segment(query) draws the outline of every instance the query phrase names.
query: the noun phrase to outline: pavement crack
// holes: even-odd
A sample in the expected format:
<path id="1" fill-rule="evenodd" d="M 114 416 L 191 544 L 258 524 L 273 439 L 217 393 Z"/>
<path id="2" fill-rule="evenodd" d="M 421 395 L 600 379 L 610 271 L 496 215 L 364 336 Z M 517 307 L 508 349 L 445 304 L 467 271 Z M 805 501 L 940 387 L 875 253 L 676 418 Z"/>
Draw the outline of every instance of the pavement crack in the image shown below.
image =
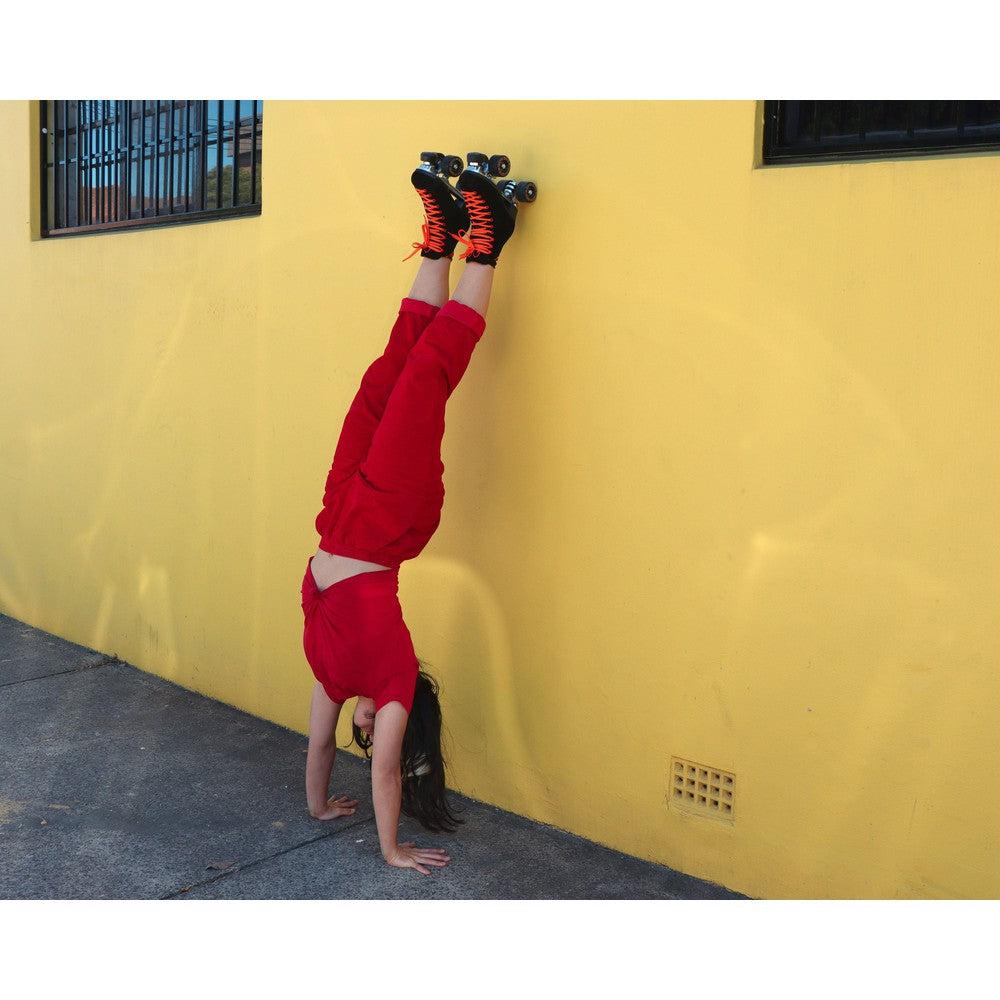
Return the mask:
<path id="1" fill-rule="evenodd" d="M 235 865 L 206 878 L 159 897 L 160 900 L 176 899 L 183 896 L 191 891 L 224 879 L 237 873 L 249 870 L 306 846 L 340 835 L 348 831 L 374 822 L 374 816 L 353 821 L 345 826 L 339 826 L 335 829 L 318 835 L 287 847 L 268 855 L 253 859 L 245 863 Z"/>
<path id="2" fill-rule="evenodd" d="M 76 674 L 123 662 L 113 655 L 104 655 L 102 659 L 94 663 L 75 666 L 65 669 L 18 680 L 0 683 L 0 688 L 25 684 L 53 677 L 69 674 Z"/>

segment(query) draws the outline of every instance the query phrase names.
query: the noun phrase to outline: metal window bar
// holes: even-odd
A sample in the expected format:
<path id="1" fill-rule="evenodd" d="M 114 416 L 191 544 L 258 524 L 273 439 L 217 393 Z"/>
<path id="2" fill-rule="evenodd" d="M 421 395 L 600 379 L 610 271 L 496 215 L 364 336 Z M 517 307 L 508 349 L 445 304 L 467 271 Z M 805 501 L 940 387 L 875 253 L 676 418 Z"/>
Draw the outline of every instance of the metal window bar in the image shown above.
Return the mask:
<path id="1" fill-rule="evenodd" d="M 111 101 L 103 101 L 102 106 L 102 159 L 103 181 L 102 185 L 103 215 L 103 222 L 111 221 L 112 210 L 111 187 L 113 179 L 111 165 Z"/>
<path id="2" fill-rule="evenodd" d="M 106 197 L 107 201 L 107 221 L 118 221 L 117 208 L 117 174 L 116 169 L 118 153 L 117 118 L 117 101 L 107 101 L 107 128 L 108 140 Z"/>
<path id="3" fill-rule="evenodd" d="M 257 101 L 250 101 L 250 201 L 257 201 Z"/>
<path id="4" fill-rule="evenodd" d="M 108 162 L 107 166 L 108 172 L 107 197 L 108 221 L 118 221 L 117 210 L 117 178 L 116 167 L 118 151 L 117 122 L 117 102 L 109 101 L 107 105 L 108 117 Z"/>
<path id="5" fill-rule="evenodd" d="M 76 128 L 75 137 L 76 159 L 76 201 L 75 224 L 78 228 L 80 224 L 80 213 L 82 201 L 81 165 L 82 159 L 82 101 L 77 100 L 76 105 Z"/>
<path id="6" fill-rule="evenodd" d="M 123 137 L 122 132 L 121 102 L 116 100 L 112 102 L 113 114 L 113 135 L 112 139 L 113 155 L 113 183 L 112 187 L 114 219 L 120 222 L 122 217 L 121 204 L 121 165 Z"/>
<path id="7" fill-rule="evenodd" d="M 122 114 L 124 122 L 124 143 L 121 160 L 124 176 L 124 183 L 120 183 L 120 191 L 121 215 L 127 219 L 130 211 L 131 148 L 132 131 L 131 127 L 132 121 L 131 116 L 128 112 L 128 102 L 122 101 Z"/>
<path id="8" fill-rule="evenodd" d="M 262 101 L 211 101 L 218 115 L 213 129 L 209 125 L 209 101 L 138 101 L 110 100 L 40 101 L 40 185 L 42 236 L 50 237 L 138 226 L 257 214 L 261 211 Z M 241 189 L 241 161 L 249 184 Z M 209 184 L 213 182 L 214 205 L 207 197 Z M 231 123 L 226 115 L 227 105 L 233 109 Z M 209 153 L 214 146 L 214 163 Z"/>
<path id="9" fill-rule="evenodd" d="M 100 149 L 98 165 L 99 177 L 99 184 L 100 214 L 102 223 L 107 222 L 107 189 L 108 185 L 107 170 L 107 161 L 108 139 L 106 102 L 102 101 L 98 104 L 99 127 L 99 145 Z"/>
<path id="10" fill-rule="evenodd" d="M 58 102 L 53 102 L 51 117 L 51 122 L 52 136 L 51 140 L 52 148 L 52 154 L 54 162 L 58 162 L 60 148 L 59 133 L 59 123 Z M 58 219 L 59 214 L 58 191 L 58 183 L 53 183 L 50 187 L 50 201 L 54 216 Z"/>
<path id="11" fill-rule="evenodd" d="M 83 181 L 81 191 L 81 205 L 85 222 L 81 223 L 88 226 L 91 222 L 89 192 L 90 188 L 90 156 L 92 137 L 90 126 L 90 109 L 89 102 L 81 102 L 82 120 L 82 144 L 81 161 L 83 168 Z"/>
<path id="12" fill-rule="evenodd" d="M 240 132 L 240 110 L 241 102 L 235 99 L 234 104 L 233 131 L 233 160 L 232 183 L 232 206 L 236 207 L 239 203 L 238 193 L 239 181 Z"/>
<path id="13" fill-rule="evenodd" d="M 98 209 L 101 223 L 107 222 L 105 212 L 106 212 L 105 201 L 106 182 L 105 165 L 107 141 L 104 101 L 99 101 L 97 107 L 97 124 L 98 151 L 97 166 L 98 186 L 97 190 L 98 200 Z"/>
<path id="14" fill-rule="evenodd" d="M 169 141 L 168 164 L 168 210 L 169 214 L 173 214 L 174 208 L 174 158 L 175 136 L 175 103 L 172 99 L 169 103 Z"/>
<path id="15" fill-rule="evenodd" d="M 60 126 L 59 130 L 61 134 L 57 135 L 57 139 L 61 140 L 57 150 L 61 149 L 61 154 L 58 159 L 61 175 L 58 180 L 57 201 L 57 217 L 62 219 L 64 224 L 68 224 L 69 212 L 68 172 L 66 168 L 69 162 L 69 131 L 68 102 L 60 100 L 57 112 L 57 120 Z"/>
<path id="16" fill-rule="evenodd" d="M 109 193 L 110 182 L 109 157 L 110 135 L 109 129 L 110 113 L 108 102 L 102 101 L 100 106 L 101 122 L 101 180 L 102 222 L 110 221 L 110 202 Z"/>
<path id="17" fill-rule="evenodd" d="M 190 134 L 191 130 L 190 111 L 190 102 L 185 99 L 184 118 L 184 180 L 183 184 L 185 204 L 185 213 L 190 211 Z"/>
<path id="18" fill-rule="evenodd" d="M 87 212 L 88 225 L 94 224 L 94 209 L 92 193 L 94 188 L 94 176 L 93 159 L 96 141 L 93 118 L 93 103 L 88 101 L 85 106 L 86 111 L 85 118 L 87 127 L 86 136 L 86 187 L 84 196 Z"/>
<path id="19" fill-rule="evenodd" d="M 156 99 L 155 104 L 154 131 L 153 158 L 154 176 L 155 180 L 154 184 L 153 199 L 154 217 L 159 217 L 160 211 L 161 189 L 160 185 L 161 173 L 161 101 Z"/>
<path id="20" fill-rule="evenodd" d="M 47 117 L 47 102 L 41 101 L 39 109 L 39 125 L 40 133 L 39 137 L 41 154 L 39 158 L 39 182 L 41 209 L 41 227 L 45 228 L 47 203 L 48 147 L 49 133 Z"/>
<path id="21" fill-rule="evenodd" d="M 208 117 L 207 110 L 207 103 L 203 103 L 201 109 L 201 141 L 200 172 L 201 180 L 200 184 L 201 198 L 201 211 L 207 211 L 207 122 Z"/>
<path id="22" fill-rule="evenodd" d="M 81 226 L 89 224 L 88 205 L 87 201 L 89 186 L 89 161 L 88 157 L 90 137 L 89 122 L 89 106 L 87 101 L 78 101 L 78 122 L 79 126 L 78 141 L 78 201 L 77 224 Z"/>
<path id="23" fill-rule="evenodd" d="M 105 203 L 106 181 L 105 166 L 107 142 L 106 113 L 103 100 L 98 105 L 98 143 L 99 147 L 98 158 L 98 177 L 99 181 L 98 192 L 100 220 L 103 224 L 106 220 L 106 207 Z"/>
<path id="24" fill-rule="evenodd" d="M 215 204 L 217 209 L 222 208 L 223 138 L 224 101 L 220 100 L 217 103 L 217 125 L 216 148 L 216 197 Z"/>
<path id="25" fill-rule="evenodd" d="M 63 179 L 63 218 L 65 226 L 69 224 L 69 132 L 68 100 L 64 100 L 62 117 L 63 121 Z"/>
<path id="26" fill-rule="evenodd" d="M 146 183 L 145 162 L 145 147 L 146 125 L 145 101 L 141 101 L 139 113 L 139 139 L 137 147 L 138 198 L 139 218 L 145 218 L 145 187 Z"/>

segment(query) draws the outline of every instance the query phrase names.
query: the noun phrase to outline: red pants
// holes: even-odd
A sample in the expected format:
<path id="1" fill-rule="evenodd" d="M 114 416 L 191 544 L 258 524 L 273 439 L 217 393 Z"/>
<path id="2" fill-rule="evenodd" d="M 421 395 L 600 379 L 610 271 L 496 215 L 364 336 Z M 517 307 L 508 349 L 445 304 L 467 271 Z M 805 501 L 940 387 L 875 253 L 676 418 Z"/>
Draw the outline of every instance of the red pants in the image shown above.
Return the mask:
<path id="1" fill-rule="evenodd" d="M 322 509 L 315 522 L 325 551 L 393 567 L 418 555 L 438 527 L 445 494 L 441 453 L 447 399 L 462 378 L 486 324 L 479 312 L 450 300 L 440 310 L 422 301 L 404 299 L 384 352 L 368 368 L 346 416 L 326 483 Z"/>
<path id="2" fill-rule="evenodd" d="M 439 309 L 419 300 L 404 300 L 384 351 L 367 369 L 345 419 L 326 484 L 322 509 L 315 521 L 323 551 L 390 566 L 390 570 L 361 573 L 319 592 L 309 564 L 302 583 L 302 606 L 305 618 L 303 645 L 309 665 L 331 699 L 339 704 L 355 694 L 373 698 L 377 709 L 395 699 L 410 712 L 418 665 L 398 599 L 399 563 L 423 550 L 439 523 L 444 497 L 442 450 L 446 402 L 463 375 L 486 325 L 482 315 L 452 300 Z"/>

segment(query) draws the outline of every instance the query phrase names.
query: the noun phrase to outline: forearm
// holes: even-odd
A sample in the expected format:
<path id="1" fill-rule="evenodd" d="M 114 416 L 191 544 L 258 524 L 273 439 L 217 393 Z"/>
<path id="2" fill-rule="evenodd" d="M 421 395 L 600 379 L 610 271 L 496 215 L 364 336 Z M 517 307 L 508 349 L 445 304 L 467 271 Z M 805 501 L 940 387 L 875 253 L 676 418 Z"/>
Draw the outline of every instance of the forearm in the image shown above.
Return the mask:
<path id="1" fill-rule="evenodd" d="M 373 802 L 381 852 L 384 858 L 388 859 L 394 855 L 397 849 L 398 826 L 401 804 L 401 790 L 402 782 L 398 766 L 394 769 L 372 769 L 372 782 Z"/>
<path id="2" fill-rule="evenodd" d="M 309 744 L 306 766 L 306 793 L 309 812 L 314 816 L 323 811 L 327 804 L 330 780 L 336 753 L 336 745 L 332 740 L 329 744 L 321 745 Z"/>

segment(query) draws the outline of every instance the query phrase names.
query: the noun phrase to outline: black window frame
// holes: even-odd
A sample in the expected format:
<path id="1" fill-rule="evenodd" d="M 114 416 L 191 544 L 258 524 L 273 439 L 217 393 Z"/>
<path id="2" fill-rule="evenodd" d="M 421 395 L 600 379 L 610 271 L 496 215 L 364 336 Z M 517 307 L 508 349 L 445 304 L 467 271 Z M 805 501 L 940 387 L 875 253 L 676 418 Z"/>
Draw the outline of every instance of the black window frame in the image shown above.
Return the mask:
<path id="1" fill-rule="evenodd" d="M 40 237 L 53 238 L 260 215 L 262 211 L 262 182 L 263 100 L 135 100 L 39 101 Z M 210 130 L 211 108 L 216 119 Z"/>
<path id="2" fill-rule="evenodd" d="M 907 125 L 904 137 L 902 129 L 896 130 L 895 137 L 878 140 L 869 138 L 865 125 L 865 112 L 872 112 L 872 105 L 883 102 L 861 101 L 815 101 L 809 102 L 765 101 L 762 158 L 763 165 L 834 162 L 844 160 L 892 159 L 1000 150 L 1000 126 L 992 133 L 986 131 L 978 135 L 968 132 L 963 117 L 967 105 L 985 103 L 964 101 L 943 102 L 915 101 L 897 102 L 907 106 Z M 810 143 L 782 141 L 782 116 L 791 109 L 787 105 L 808 105 L 844 106 L 858 105 L 860 128 L 855 132 L 856 142 L 845 136 L 823 138 L 818 136 L 818 128 L 814 130 L 814 139 Z M 929 134 L 928 128 L 917 124 L 916 115 L 925 105 L 955 104 L 957 123 L 952 129 L 939 129 L 937 134 Z M 813 122 L 820 122 L 818 107 L 813 107 Z"/>

